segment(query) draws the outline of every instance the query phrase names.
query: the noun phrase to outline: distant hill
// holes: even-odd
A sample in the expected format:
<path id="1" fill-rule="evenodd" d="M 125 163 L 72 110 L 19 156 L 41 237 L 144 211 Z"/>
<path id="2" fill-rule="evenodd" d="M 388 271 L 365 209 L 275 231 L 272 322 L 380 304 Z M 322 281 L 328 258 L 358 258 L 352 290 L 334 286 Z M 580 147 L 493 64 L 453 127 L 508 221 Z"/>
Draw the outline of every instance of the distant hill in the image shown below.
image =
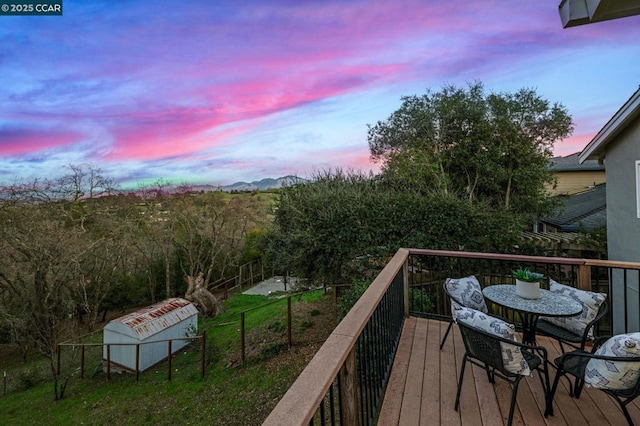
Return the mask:
<path id="1" fill-rule="evenodd" d="M 267 178 L 257 181 L 253 181 L 249 183 L 245 182 L 237 182 L 230 185 L 223 186 L 205 185 L 194 185 L 192 190 L 199 191 L 209 191 L 222 190 L 227 192 L 236 191 L 249 191 L 273 189 L 291 185 L 297 183 L 302 183 L 308 181 L 305 179 L 291 175 L 280 177 L 281 178 Z"/>

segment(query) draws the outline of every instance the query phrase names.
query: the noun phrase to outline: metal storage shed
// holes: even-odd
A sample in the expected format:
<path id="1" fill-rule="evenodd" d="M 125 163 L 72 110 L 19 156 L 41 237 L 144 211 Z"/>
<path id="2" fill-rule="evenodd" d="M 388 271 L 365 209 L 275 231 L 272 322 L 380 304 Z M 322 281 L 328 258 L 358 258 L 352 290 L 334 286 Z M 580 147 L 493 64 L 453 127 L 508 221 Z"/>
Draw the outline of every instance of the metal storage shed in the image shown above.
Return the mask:
<path id="1" fill-rule="evenodd" d="M 143 371 L 168 357 L 169 340 L 171 340 L 171 350 L 173 354 L 190 342 L 183 337 L 193 337 L 197 332 L 197 322 L 198 310 L 191 302 L 180 298 L 172 298 L 110 321 L 103 330 L 103 357 L 105 364 L 108 358 L 107 353 L 109 347 L 111 368 L 118 367 L 135 372 L 137 364 L 139 371 Z"/>

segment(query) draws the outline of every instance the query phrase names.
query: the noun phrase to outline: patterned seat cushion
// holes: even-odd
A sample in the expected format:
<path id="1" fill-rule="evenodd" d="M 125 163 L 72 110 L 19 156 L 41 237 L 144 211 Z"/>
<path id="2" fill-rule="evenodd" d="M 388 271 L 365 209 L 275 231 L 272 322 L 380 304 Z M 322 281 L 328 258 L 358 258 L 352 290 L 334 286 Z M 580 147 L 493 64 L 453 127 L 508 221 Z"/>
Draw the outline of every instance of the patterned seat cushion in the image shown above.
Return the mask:
<path id="1" fill-rule="evenodd" d="M 479 282 L 474 275 L 462 278 L 447 278 L 445 284 L 447 291 L 452 296 L 451 307 L 452 316 L 455 320 L 456 308 L 463 306 L 480 311 L 484 313 L 489 312 Z M 456 303 L 453 299 L 457 300 L 460 303 Z"/>
<path id="2" fill-rule="evenodd" d="M 613 361 L 594 359 L 590 359 L 587 364 L 585 372 L 585 384 L 591 387 L 603 389 L 618 390 L 630 389 L 634 387 L 640 376 L 640 361 L 634 362 Z M 623 334 L 614 336 L 607 340 L 594 354 L 598 355 L 617 357 L 640 357 L 640 333 Z"/>
<path id="3" fill-rule="evenodd" d="M 587 291 L 582 290 L 561 284 L 550 278 L 550 291 L 556 293 L 569 297 L 581 303 L 583 309 L 581 313 L 572 317 L 564 317 L 560 318 L 544 317 L 545 321 L 563 328 L 576 334 L 582 336 L 587 326 L 597 315 L 601 305 L 606 298 L 606 294 Z M 588 338 L 593 340 L 593 327 L 588 332 Z"/>
<path id="4" fill-rule="evenodd" d="M 471 326 L 501 337 L 510 340 L 517 342 L 514 325 L 492 316 L 488 314 L 474 309 L 463 307 L 458 307 L 455 317 L 457 322 L 462 322 Z M 531 372 L 528 364 L 523 356 L 519 347 L 500 341 L 503 364 L 504 368 L 511 373 L 529 376 Z"/>

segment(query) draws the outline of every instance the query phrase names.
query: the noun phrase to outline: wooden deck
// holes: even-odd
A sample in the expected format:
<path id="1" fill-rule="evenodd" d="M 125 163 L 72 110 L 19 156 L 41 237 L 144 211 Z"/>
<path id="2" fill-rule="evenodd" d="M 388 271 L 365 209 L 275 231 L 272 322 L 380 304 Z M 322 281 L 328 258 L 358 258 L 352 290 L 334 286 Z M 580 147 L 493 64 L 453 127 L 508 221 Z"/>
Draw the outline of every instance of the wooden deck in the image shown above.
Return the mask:
<path id="1" fill-rule="evenodd" d="M 492 385 L 488 380 L 484 369 L 467 364 L 461 397 L 460 409 L 456 412 L 454 408 L 456 385 L 464 349 L 457 326 L 453 327 L 443 349 L 439 351 L 439 344 L 448 324 L 442 321 L 411 318 L 406 320 L 397 354 L 377 425 L 482 425 L 489 426 L 506 424 L 511 396 L 511 387 L 506 381 L 496 378 L 496 383 Z M 519 387 L 513 425 L 627 425 L 626 420 L 614 400 L 601 391 L 585 388 L 579 400 L 569 397 L 566 380 L 561 380 L 554 402 L 554 415 L 544 419 L 544 398 L 540 381 L 536 373 L 521 382 Z M 559 346 L 552 340 L 541 338 L 537 341 L 549 350 L 550 360 L 559 355 Z M 640 425 L 640 409 L 637 400 L 630 404 L 629 410 L 636 425 Z M 553 381 L 556 370 L 552 369 L 550 381 Z"/>

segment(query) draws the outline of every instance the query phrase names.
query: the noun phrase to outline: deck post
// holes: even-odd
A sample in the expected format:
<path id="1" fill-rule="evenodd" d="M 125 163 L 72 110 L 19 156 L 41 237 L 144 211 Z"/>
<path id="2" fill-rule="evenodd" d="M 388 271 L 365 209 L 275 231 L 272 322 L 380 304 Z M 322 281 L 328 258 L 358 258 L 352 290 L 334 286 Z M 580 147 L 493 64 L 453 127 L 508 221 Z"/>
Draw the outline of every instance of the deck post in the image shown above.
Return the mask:
<path id="1" fill-rule="evenodd" d="M 341 388 L 340 393 L 342 399 L 341 404 L 342 411 L 341 416 L 345 426 L 359 425 L 358 414 L 359 414 L 358 405 L 357 379 L 355 347 L 354 346 L 349 353 L 340 371 L 340 384 Z"/>
<path id="2" fill-rule="evenodd" d="M 591 274 L 591 266 L 583 264 L 578 267 L 578 288 L 582 290 L 592 291 Z"/>

